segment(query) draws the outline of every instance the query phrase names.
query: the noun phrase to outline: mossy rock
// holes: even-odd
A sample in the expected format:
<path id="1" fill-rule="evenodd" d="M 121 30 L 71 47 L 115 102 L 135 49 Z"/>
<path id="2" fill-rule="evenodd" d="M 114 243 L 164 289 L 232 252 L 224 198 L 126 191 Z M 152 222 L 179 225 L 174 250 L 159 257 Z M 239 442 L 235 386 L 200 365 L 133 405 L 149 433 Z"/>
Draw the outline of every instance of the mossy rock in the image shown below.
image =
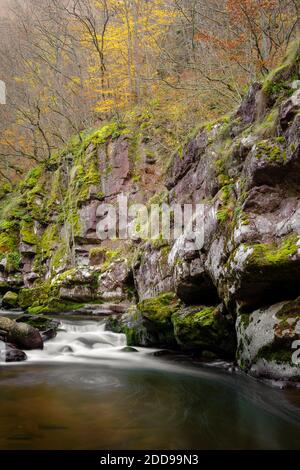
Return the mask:
<path id="1" fill-rule="evenodd" d="M 180 302 L 174 293 L 166 293 L 154 298 L 146 299 L 138 304 L 138 306 L 132 306 L 125 314 L 120 317 L 110 317 L 107 323 L 107 329 L 111 330 L 118 333 L 124 333 L 127 338 L 127 345 L 132 346 L 167 347 L 176 348 L 177 344 L 174 335 L 174 330 L 171 318 L 180 306 Z"/>
<path id="2" fill-rule="evenodd" d="M 122 333 L 126 335 L 127 341 L 127 346 L 140 346 L 144 347 L 157 345 L 157 339 L 155 335 L 154 336 L 148 331 L 147 326 L 145 320 L 137 309 L 136 306 L 132 306 L 124 315 L 120 316 L 110 316 L 106 323 L 106 328 L 108 331 L 112 331 L 116 333 Z"/>
<path id="3" fill-rule="evenodd" d="M 269 99 L 270 104 L 275 101 L 276 97 L 290 93 L 292 92 L 289 86 L 290 82 L 298 78 L 299 76 L 300 45 L 299 39 L 290 44 L 286 55 L 280 66 L 272 70 L 265 80 L 262 89 L 265 94 Z"/>
<path id="4" fill-rule="evenodd" d="M 2 300 L 2 304 L 4 307 L 11 308 L 16 308 L 18 305 L 18 299 L 19 297 L 17 293 L 9 291 L 4 296 Z"/>
<path id="5" fill-rule="evenodd" d="M 175 338 L 181 347 L 188 350 L 211 351 L 227 357 L 233 357 L 236 345 L 235 339 L 234 326 L 220 311 L 217 307 L 194 306 L 184 308 L 180 310 L 172 316 L 172 321 L 174 326 Z"/>
<path id="6" fill-rule="evenodd" d="M 57 334 L 58 329 L 60 325 L 60 322 L 51 318 L 47 317 L 43 315 L 32 315 L 24 314 L 19 317 L 16 320 L 17 323 L 24 323 L 40 331 L 44 342 L 45 341 L 54 338 Z"/>
<path id="7" fill-rule="evenodd" d="M 47 300 L 47 294 L 44 288 L 42 286 L 40 287 L 24 289 L 21 290 L 19 296 L 19 303 L 20 307 L 26 309 L 35 305 L 38 305 L 42 303 Z"/>
<path id="8" fill-rule="evenodd" d="M 174 335 L 174 330 L 172 322 L 172 315 L 181 307 L 181 302 L 174 293 L 164 293 L 154 298 L 146 299 L 138 304 L 138 309 L 144 320 L 144 324 L 147 330 L 152 337 L 153 345 L 163 347 L 176 347 L 176 341 Z"/>
<path id="9" fill-rule="evenodd" d="M 171 320 L 172 315 L 180 308 L 181 302 L 174 293 L 164 293 L 156 297 L 147 299 L 146 299 L 138 304 L 138 308 L 142 315 L 149 320 L 154 323 L 158 324 L 162 326 L 169 324 Z"/>
<path id="10" fill-rule="evenodd" d="M 248 264 L 254 264 L 258 266 L 271 265 L 277 265 L 284 264 L 288 263 L 293 255 L 297 254 L 299 248 L 297 244 L 299 238 L 296 234 L 292 234 L 284 239 L 278 244 L 274 243 L 268 244 L 254 244 L 250 246 L 253 250 L 247 261 Z"/>

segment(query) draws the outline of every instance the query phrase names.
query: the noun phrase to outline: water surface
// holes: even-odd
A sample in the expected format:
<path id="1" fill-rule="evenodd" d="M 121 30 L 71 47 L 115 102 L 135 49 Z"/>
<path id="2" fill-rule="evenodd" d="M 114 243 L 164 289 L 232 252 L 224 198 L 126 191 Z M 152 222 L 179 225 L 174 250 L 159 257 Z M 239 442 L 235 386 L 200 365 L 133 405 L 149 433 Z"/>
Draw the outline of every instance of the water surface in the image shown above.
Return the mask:
<path id="1" fill-rule="evenodd" d="M 126 337 L 105 332 L 103 324 L 93 322 L 73 323 L 64 322 L 63 327 L 57 338 L 46 344 L 45 352 L 36 351 L 29 353 L 29 362 L 18 365 L 0 365 L 0 449 L 264 449 L 300 449 L 300 391 L 282 391 L 271 388 L 241 374 L 231 374 L 214 368 L 201 368 L 154 358 L 150 351 L 138 348 L 138 352 L 122 352 Z"/>

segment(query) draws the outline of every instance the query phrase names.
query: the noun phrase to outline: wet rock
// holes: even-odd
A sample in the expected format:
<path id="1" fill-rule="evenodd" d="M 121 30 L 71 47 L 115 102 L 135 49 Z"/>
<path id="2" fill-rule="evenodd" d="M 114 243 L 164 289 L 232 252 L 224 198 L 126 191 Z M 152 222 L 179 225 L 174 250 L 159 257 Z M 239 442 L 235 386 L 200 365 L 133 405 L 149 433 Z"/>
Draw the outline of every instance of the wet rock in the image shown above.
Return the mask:
<path id="1" fill-rule="evenodd" d="M 238 340 L 238 360 L 240 367 L 255 376 L 268 378 L 290 380 L 300 380 L 300 361 L 297 361 L 294 354 L 296 350 L 294 346 L 300 344 L 300 298 L 293 301 L 283 302 L 261 309 L 257 310 L 250 314 L 244 314 L 238 316 L 236 328 Z"/>
<path id="2" fill-rule="evenodd" d="M 63 347 L 58 351 L 61 353 L 70 354 L 74 352 L 74 350 L 69 346 L 65 346 Z"/>
<path id="3" fill-rule="evenodd" d="M 97 305 L 95 304 L 86 305 L 81 308 L 80 309 L 80 313 L 90 315 L 102 317 L 118 314 L 123 314 L 129 307 L 129 303 L 105 303 Z"/>
<path id="4" fill-rule="evenodd" d="M 130 353 L 137 353 L 138 351 L 138 350 L 132 347 L 128 346 L 126 347 L 125 347 L 120 350 L 121 352 Z"/>
<path id="5" fill-rule="evenodd" d="M 254 146 L 246 160 L 244 168 L 244 177 L 246 181 L 246 188 L 250 189 L 256 186 L 267 185 L 272 186 L 285 184 L 287 177 L 291 183 L 298 184 L 300 183 L 300 178 L 298 175 L 300 167 L 300 154 L 297 150 L 292 152 L 288 150 L 280 143 L 270 140 L 264 140 L 254 145 Z"/>
<path id="6" fill-rule="evenodd" d="M 210 351 L 228 357 L 233 357 L 235 352 L 235 334 L 233 322 L 224 316 L 219 308 L 214 307 L 194 306 L 181 309 L 172 316 L 172 320 L 174 327 L 175 337 L 178 343 L 183 349 L 190 350 Z"/>
<path id="7" fill-rule="evenodd" d="M 100 274 L 98 281 L 97 294 L 97 298 L 101 299 L 106 302 L 119 302 L 126 301 L 130 295 L 129 296 L 131 288 L 135 288 L 132 285 L 131 275 L 132 275 L 131 269 L 126 259 L 116 259 L 110 263 L 108 267 L 104 273 Z"/>
<path id="8" fill-rule="evenodd" d="M 109 318 L 106 324 L 106 329 L 119 333 L 124 333 L 127 337 L 127 342 L 129 346 L 176 347 L 176 343 L 172 321 L 172 315 L 180 307 L 180 302 L 174 293 L 166 293 L 154 298 L 145 299 L 136 306 L 130 307 L 126 313 L 119 317 L 114 316 Z"/>
<path id="9" fill-rule="evenodd" d="M 14 363 L 15 362 L 22 362 L 27 360 L 27 356 L 25 352 L 18 349 L 13 345 L 12 344 L 8 344 L 0 343 L 0 362 Z"/>
<path id="10" fill-rule="evenodd" d="M 50 318 L 40 315 L 30 315 L 24 314 L 17 318 L 16 321 L 18 323 L 25 323 L 39 330 L 41 334 L 43 341 L 44 342 L 48 341 L 56 337 L 60 324 L 59 320 L 54 320 Z"/>
<path id="11" fill-rule="evenodd" d="M 43 341 L 40 332 L 36 329 L 31 326 L 24 323 L 18 323 L 10 319 L 1 317 L 0 320 L 0 330 L 6 331 L 7 335 L 6 340 L 16 346 L 22 349 L 28 350 L 37 349 L 43 349 Z"/>

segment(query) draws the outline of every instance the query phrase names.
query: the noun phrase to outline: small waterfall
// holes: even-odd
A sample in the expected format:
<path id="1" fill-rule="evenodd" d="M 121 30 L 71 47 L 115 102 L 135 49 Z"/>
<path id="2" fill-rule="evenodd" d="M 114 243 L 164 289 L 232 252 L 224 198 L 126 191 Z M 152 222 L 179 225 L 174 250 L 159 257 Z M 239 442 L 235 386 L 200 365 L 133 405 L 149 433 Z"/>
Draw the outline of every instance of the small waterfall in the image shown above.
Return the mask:
<path id="1" fill-rule="evenodd" d="M 117 354 L 118 358 L 122 352 L 122 348 L 126 347 L 127 343 L 125 334 L 118 334 L 111 332 L 105 330 L 105 322 L 87 321 L 76 322 L 62 321 L 57 336 L 53 339 L 45 343 L 43 351 L 27 351 L 28 361 L 60 361 L 73 362 L 80 359 L 89 359 L 94 360 L 107 358 L 112 358 Z"/>

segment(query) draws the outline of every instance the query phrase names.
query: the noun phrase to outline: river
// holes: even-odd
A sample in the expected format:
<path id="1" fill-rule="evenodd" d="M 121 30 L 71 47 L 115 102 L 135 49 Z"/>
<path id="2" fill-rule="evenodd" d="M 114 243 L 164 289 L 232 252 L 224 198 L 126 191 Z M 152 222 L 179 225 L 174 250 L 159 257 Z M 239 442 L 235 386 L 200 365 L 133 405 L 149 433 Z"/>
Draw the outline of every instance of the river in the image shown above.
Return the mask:
<path id="1" fill-rule="evenodd" d="M 105 332 L 103 322 L 88 321 L 78 322 L 64 321 L 56 338 L 46 343 L 44 351 L 28 351 L 28 362 L 19 364 L 0 364 L 0 449 L 150 449 L 300 449 L 300 390 L 278 390 L 238 372 L 230 373 L 215 367 L 196 367 L 184 361 L 169 360 L 153 356 L 153 350 L 137 348 L 137 352 L 125 352 L 126 340 L 124 336 Z"/>

